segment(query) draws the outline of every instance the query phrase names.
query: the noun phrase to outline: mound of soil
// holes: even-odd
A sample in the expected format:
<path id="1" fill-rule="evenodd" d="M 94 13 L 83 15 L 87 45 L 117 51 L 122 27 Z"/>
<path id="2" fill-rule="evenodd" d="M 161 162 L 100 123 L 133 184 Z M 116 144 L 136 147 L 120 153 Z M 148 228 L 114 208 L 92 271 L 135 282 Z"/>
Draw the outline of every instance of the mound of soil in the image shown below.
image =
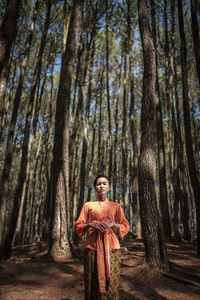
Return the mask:
<path id="1" fill-rule="evenodd" d="M 44 242 L 37 244 L 14 247 L 12 257 L 6 261 L 0 261 L 0 300 L 80 300 L 84 299 L 83 271 L 83 264 L 81 256 L 78 258 L 68 258 L 55 261 L 47 256 L 47 246 Z M 200 300 L 200 260 L 196 256 L 196 248 L 194 244 L 181 242 L 171 242 L 167 244 L 169 258 L 172 269 L 171 274 L 162 273 L 157 270 L 149 268 L 145 262 L 143 242 L 129 235 L 125 240 L 121 241 L 122 251 L 121 277 L 120 280 L 120 300 L 129 300 L 133 299 L 138 300 L 146 300 L 150 299 L 161 300 Z"/>

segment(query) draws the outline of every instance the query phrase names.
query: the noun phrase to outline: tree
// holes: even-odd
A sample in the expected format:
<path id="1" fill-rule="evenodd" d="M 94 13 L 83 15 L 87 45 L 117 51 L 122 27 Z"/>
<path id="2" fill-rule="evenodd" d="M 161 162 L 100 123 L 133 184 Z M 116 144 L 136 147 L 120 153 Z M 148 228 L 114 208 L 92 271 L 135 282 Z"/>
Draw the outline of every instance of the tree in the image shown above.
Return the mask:
<path id="1" fill-rule="evenodd" d="M 192 29 L 193 39 L 195 55 L 196 63 L 197 73 L 199 84 L 200 87 L 200 50 L 199 52 L 200 46 L 199 28 L 199 27 L 197 15 L 197 10 L 198 0 L 190 0 L 191 10 L 192 24 Z"/>
<path id="2" fill-rule="evenodd" d="M 74 0 L 71 15 L 68 35 L 65 49 L 62 56 L 59 87 L 57 96 L 56 115 L 55 132 L 54 141 L 53 158 L 51 170 L 52 202 L 52 218 L 49 245 L 49 252 L 51 256 L 65 256 L 70 253 L 68 237 L 67 236 L 66 211 L 66 198 L 69 197 L 68 187 L 69 171 L 69 106 L 73 71 L 73 67 L 75 60 L 75 51 L 77 46 L 80 23 L 81 9 L 83 1 Z"/>
<path id="3" fill-rule="evenodd" d="M 3 101 L 5 92 L 8 73 L 9 68 L 8 67 L 11 49 L 13 42 L 15 38 L 16 30 L 16 25 L 17 23 L 20 4 L 21 0 L 7 0 L 7 4 L 5 12 L 4 17 L 0 30 L 0 116 L 2 119 L 4 109 L 4 105 Z"/>
<path id="4" fill-rule="evenodd" d="M 180 42 L 181 62 L 182 77 L 183 99 L 184 123 L 185 140 L 186 144 L 186 150 L 188 166 L 190 177 L 192 187 L 196 206 L 197 230 L 197 254 L 200 258 L 200 217 L 199 219 L 200 213 L 200 183 L 198 177 L 197 171 L 194 154 L 193 145 L 191 126 L 190 114 L 190 104 L 189 93 L 188 80 L 187 57 L 186 42 L 185 37 L 183 17 L 182 1 L 178 0 L 178 10 L 179 28 L 180 38 L 181 44 Z"/>
<path id="5" fill-rule="evenodd" d="M 148 9 L 146 0 L 138 0 L 138 4 L 139 24 L 142 42 L 144 67 L 143 82 L 143 92 L 141 118 L 141 141 L 139 161 L 139 194 L 142 229 L 146 254 L 146 260 L 150 265 L 154 265 L 160 269 L 169 270 L 167 254 L 165 246 L 163 229 L 157 206 L 155 186 L 156 160 L 156 148 L 157 144 L 156 135 L 156 107 L 157 103 L 156 96 L 156 55 L 151 31 L 149 21 Z"/>
<path id="6" fill-rule="evenodd" d="M 22 155 L 18 180 L 15 192 L 14 201 L 12 211 L 11 220 L 9 228 L 5 238 L 5 242 L 3 251 L 5 257 L 10 257 L 11 255 L 13 240 L 15 232 L 17 222 L 20 210 L 20 206 L 23 205 L 24 195 L 26 187 L 29 164 L 29 158 L 31 138 L 31 124 L 34 105 L 35 95 L 37 86 L 40 79 L 42 64 L 42 60 L 44 52 L 45 47 L 45 43 L 50 22 L 51 0 L 48 0 L 47 4 L 46 17 L 44 26 L 44 30 L 42 35 L 38 57 L 35 69 L 32 83 L 30 93 L 29 101 L 26 116 L 26 120 L 25 124 L 22 151 Z"/>
<path id="7" fill-rule="evenodd" d="M 166 175 L 166 168 L 165 151 L 165 147 L 163 129 L 163 120 L 162 107 L 159 83 L 157 65 L 157 54 L 156 55 L 156 92 L 158 96 L 157 111 L 157 124 L 158 146 L 158 158 L 159 180 L 159 199 L 162 216 L 162 219 L 165 236 L 169 240 L 171 236 L 171 226 L 170 221 L 167 190 Z M 154 43 L 155 51 L 157 53 L 156 20 L 156 16 L 155 1 L 151 0 L 151 5 L 152 27 L 152 32 Z M 167 83 L 166 84 L 166 88 L 168 88 Z M 166 40 L 166 46 L 167 44 L 167 38 Z M 167 79 L 167 75 L 166 73 L 166 77 Z M 166 100 L 169 101 L 169 99 Z"/>
<path id="8" fill-rule="evenodd" d="M 35 26 L 35 21 L 38 13 L 39 7 L 39 0 L 36 1 L 36 2 L 29 33 L 26 40 L 25 47 L 25 54 L 22 62 L 22 66 L 20 72 L 19 80 L 18 85 L 14 99 L 12 114 L 9 126 L 6 150 L 3 170 L 1 178 L 0 201 L 0 242 L 1 244 L 4 220 L 5 214 L 8 191 L 8 185 L 10 172 L 11 168 L 13 153 L 14 149 L 13 144 L 14 135 L 18 111 L 21 99 L 22 92 L 23 86 L 25 79 L 25 74 L 27 66 L 33 34 Z"/>

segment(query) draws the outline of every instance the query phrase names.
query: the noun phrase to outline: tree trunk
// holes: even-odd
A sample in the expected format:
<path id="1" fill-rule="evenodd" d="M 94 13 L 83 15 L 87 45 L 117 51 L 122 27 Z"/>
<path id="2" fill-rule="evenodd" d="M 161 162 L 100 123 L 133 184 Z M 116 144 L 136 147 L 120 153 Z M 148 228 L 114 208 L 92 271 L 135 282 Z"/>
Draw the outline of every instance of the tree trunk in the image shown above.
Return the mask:
<path id="1" fill-rule="evenodd" d="M 0 30 L 0 117 L 2 118 L 4 110 L 4 105 L 3 101 L 5 92 L 7 79 L 8 75 L 8 67 L 11 49 L 13 42 L 15 38 L 16 30 L 17 26 L 16 26 L 18 18 L 20 4 L 21 0 L 7 0 L 7 4 L 2 24 Z"/>
<path id="2" fill-rule="evenodd" d="M 181 55 L 182 82 L 183 92 L 183 101 L 184 123 L 185 138 L 186 146 L 186 150 L 188 166 L 191 183 L 194 195 L 196 207 L 197 225 L 197 254 L 200 258 L 200 217 L 199 219 L 200 213 L 200 183 L 198 177 L 194 156 L 193 143 L 191 130 L 190 111 L 190 104 L 188 82 L 187 58 L 186 44 L 183 18 L 182 1 L 178 0 L 178 9 L 179 29 L 181 45 L 180 47 Z"/>
<path id="3" fill-rule="evenodd" d="M 143 82 L 143 92 L 141 118 L 141 144 L 139 162 L 139 194 L 142 229 L 146 254 L 146 260 L 150 265 L 158 267 L 160 269 L 169 271 L 169 266 L 164 239 L 164 235 L 162 225 L 157 206 L 157 203 L 155 187 L 156 165 L 156 152 L 157 142 L 156 137 L 157 133 L 156 114 L 157 98 L 156 91 L 156 55 L 152 36 L 150 28 L 147 4 L 146 0 L 138 0 L 138 4 L 139 24 L 142 42 L 144 67 Z"/>
<path id="4" fill-rule="evenodd" d="M 123 206 L 125 214 L 126 216 L 127 214 L 128 207 L 127 198 L 127 171 L 128 167 L 127 158 L 128 151 L 127 150 L 127 139 L 126 135 L 127 129 L 127 119 L 128 103 L 127 99 L 128 95 L 127 78 L 127 46 L 125 41 L 124 58 L 123 56 L 124 61 L 124 65 L 123 70 L 124 68 L 123 79 L 123 116 L 122 135 L 122 147 L 121 145 L 122 153 L 122 194 Z"/>
<path id="5" fill-rule="evenodd" d="M 197 10 L 198 0 L 190 0 L 191 8 L 192 26 L 193 41 L 194 45 L 195 57 L 196 63 L 197 73 L 199 84 L 200 87 L 200 42 L 199 31 L 199 27 L 197 15 Z"/>
<path id="6" fill-rule="evenodd" d="M 137 136 L 136 125 L 134 120 L 135 112 L 135 106 L 134 85 L 134 76 L 132 63 L 133 59 L 131 55 L 130 57 L 129 73 L 130 79 L 130 92 L 131 98 L 130 111 L 129 118 L 131 134 L 133 153 L 133 167 L 132 165 L 133 170 L 131 170 L 132 176 L 130 176 L 132 180 L 132 203 L 133 213 L 135 220 L 135 233 L 139 239 L 142 237 L 141 227 L 141 223 L 139 211 L 140 211 L 139 207 L 138 190 L 138 155 Z"/>
<path id="7" fill-rule="evenodd" d="M 82 120 L 83 134 L 82 153 L 81 158 L 80 179 L 80 189 L 79 198 L 78 202 L 76 219 L 78 219 L 79 214 L 80 216 L 81 209 L 84 203 L 85 185 L 86 169 L 86 163 L 88 147 L 88 141 L 89 121 L 90 109 L 91 95 L 92 94 L 88 93 L 87 98 L 86 112 L 84 114 L 83 109 L 83 99 L 82 100 L 81 99 L 82 107 Z M 87 49 L 86 58 L 84 64 L 84 69 L 83 74 L 84 77 L 80 87 L 81 91 L 81 95 L 79 95 L 83 98 L 83 95 L 82 87 L 85 85 L 87 71 L 88 67 L 88 63 L 90 54 L 90 44 L 87 45 Z M 76 245 L 79 239 L 80 239 L 74 230 L 75 237 L 74 235 L 74 242 Z M 89 85 L 89 87 L 91 83 L 90 81 Z"/>
<path id="8" fill-rule="evenodd" d="M 74 0 L 68 34 L 66 47 L 62 57 L 59 87 L 57 96 L 56 117 L 54 142 L 53 157 L 51 172 L 52 180 L 51 179 L 52 191 L 52 216 L 51 229 L 49 243 L 49 254 L 54 257 L 59 256 L 66 256 L 70 254 L 69 243 L 67 233 L 66 206 L 66 200 L 69 195 L 68 187 L 69 171 L 69 107 L 73 70 L 75 59 L 75 52 L 77 45 L 81 14 L 81 8 L 83 1 Z"/>
<path id="9" fill-rule="evenodd" d="M 2 236 L 2 232 L 4 221 L 4 217 L 6 208 L 6 204 L 8 189 L 8 184 L 11 167 L 12 162 L 13 150 L 13 141 L 15 129 L 16 122 L 17 118 L 18 110 L 20 103 L 23 85 L 25 77 L 25 73 L 28 60 L 29 56 L 31 43 L 33 35 L 35 22 L 39 8 L 39 3 L 40 1 L 38 0 L 35 5 L 35 9 L 33 14 L 32 21 L 29 34 L 26 40 L 25 54 L 23 59 L 22 64 L 17 90 L 15 95 L 12 114 L 9 126 L 7 142 L 5 158 L 4 162 L 4 166 L 1 179 L 0 200 L 0 241 L 1 241 Z"/>
<path id="10" fill-rule="evenodd" d="M 14 202 L 11 219 L 11 224 L 5 239 L 4 250 L 4 255 L 8 257 L 11 255 L 12 245 L 14 235 L 18 216 L 20 207 L 20 203 L 27 179 L 28 163 L 29 146 L 31 130 L 31 121 L 33 110 L 35 95 L 36 90 L 38 82 L 39 81 L 41 72 L 43 55 L 45 47 L 45 43 L 50 22 L 51 0 L 48 0 L 47 8 L 46 17 L 43 34 L 41 39 L 40 50 L 39 50 L 37 63 L 35 69 L 33 80 L 31 88 L 29 102 L 27 110 L 26 121 L 24 132 L 24 137 L 22 151 L 22 155 L 18 181 L 16 189 L 14 198 Z"/>
<path id="11" fill-rule="evenodd" d="M 109 76 L 109 71 L 110 73 L 109 66 L 109 23 L 108 4 L 108 0 L 106 0 L 106 85 L 107 99 L 107 103 L 108 121 L 108 154 L 107 154 L 109 157 L 109 168 L 108 175 L 112 183 L 112 167 L 113 169 L 112 160 L 113 153 L 112 144 L 112 134 L 111 121 L 112 115 L 111 117 L 110 100 L 110 95 Z"/>
<path id="12" fill-rule="evenodd" d="M 171 227 L 169 214 L 169 210 L 168 199 L 166 181 L 167 183 L 166 176 L 166 168 L 165 151 L 165 147 L 163 129 L 163 124 L 162 107 L 160 94 L 160 90 L 158 76 L 158 72 L 156 68 L 156 88 L 158 97 L 157 112 L 157 122 L 158 144 L 158 155 L 159 177 L 159 194 L 160 206 L 162 215 L 162 219 L 165 236 L 169 240 L 171 236 Z M 152 31 L 154 43 L 155 51 L 157 50 L 156 31 L 156 21 L 155 1 L 151 0 L 151 5 L 152 27 Z M 157 54 L 156 56 L 156 67 L 157 65 Z"/>
<path id="13" fill-rule="evenodd" d="M 102 125 L 102 101 L 103 101 L 102 97 L 103 89 L 102 91 L 103 81 L 103 76 L 104 70 L 102 70 L 102 73 L 100 78 L 101 86 L 100 84 L 99 106 L 99 114 L 98 131 L 98 173 L 100 173 L 104 172 L 103 166 L 103 162 L 102 155 L 103 157 L 102 149 L 102 145 L 103 141 L 102 136 L 102 129 L 101 131 Z"/>

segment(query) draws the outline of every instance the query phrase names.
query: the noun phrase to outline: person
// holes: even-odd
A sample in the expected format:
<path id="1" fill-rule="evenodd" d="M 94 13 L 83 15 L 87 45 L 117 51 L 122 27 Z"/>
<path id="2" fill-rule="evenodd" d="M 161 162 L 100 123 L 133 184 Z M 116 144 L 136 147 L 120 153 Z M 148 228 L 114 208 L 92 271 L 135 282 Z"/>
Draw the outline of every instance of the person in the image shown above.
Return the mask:
<path id="1" fill-rule="evenodd" d="M 121 239 L 123 237 L 129 232 L 129 223 L 124 214 L 123 210 L 119 204 L 109 200 L 107 194 L 110 189 L 110 182 L 108 177 L 100 173 L 94 181 L 94 186 L 97 197 L 95 201 L 87 202 L 83 205 L 79 218 L 75 223 L 75 231 L 81 239 L 87 232 L 87 236 L 84 245 L 84 274 L 85 296 L 85 300 L 115 300 L 119 299 L 119 281 L 121 257 L 120 246 L 117 233 Z"/>

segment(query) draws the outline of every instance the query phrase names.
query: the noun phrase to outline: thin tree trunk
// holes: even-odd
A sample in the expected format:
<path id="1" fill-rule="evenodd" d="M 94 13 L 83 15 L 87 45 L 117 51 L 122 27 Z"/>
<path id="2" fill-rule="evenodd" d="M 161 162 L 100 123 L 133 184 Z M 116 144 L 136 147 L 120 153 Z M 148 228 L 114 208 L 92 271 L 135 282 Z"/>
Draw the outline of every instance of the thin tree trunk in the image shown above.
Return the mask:
<path id="1" fill-rule="evenodd" d="M 142 42 L 144 67 L 143 82 L 143 92 L 141 118 L 141 145 L 139 161 L 139 191 L 140 207 L 142 227 L 145 248 L 146 250 L 146 260 L 149 264 L 157 267 L 160 269 L 169 270 L 169 266 L 164 239 L 164 235 L 162 225 L 157 206 L 156 192 L 155 189 L 156 165 L 156 152 L 157 142 L 156 137 L 157 133 L 156 130 L 157 126 L 156 121 L 156 109 L 157 103 L 156 96 L 156 57 L 153 39 L 151 34 L 147 4 L 146 0 L 138 0 L 138 4 L 139 24 Z"/>
<path id="2" fill-rule="evenodd" d="M 127 168 L 128 170 L 127 161 L 127 139 L 126 135 L 127 129 L 127 119 L 128 103 L 127 99 L 128 93 L 127 88 L 128 90 L 127 81 L 127 46 L 125 42 L 124 61 L 124 75 L 123 90 L 124 88 L 123 95 L 123 116 L 122 135 L 122 196 L 123 204 L 125 215 L 127 215 L 128 204 L 127 201 Z"/>
<path id="3" fill-rule="evenodd" d="M 180 47 L 181 55 L 182 82 L 183 92 L 183 100 L 184 122 L 185 139 L 186 145 L 186 150 L 188 166 L 190 177 L 192 187 L 194 195 L 196 207 L 197 225 L 197 254 L 200 258 L 200 217 L 199 219 L 200 213 L 200 183 L 198 177 L 194 156 L 193 144 L 192 137 L 191 129 L 190 112 L 190 104 L 188 82 L 187 57 L 186 44 L 183 18 L 182 1 L 178 0 L 178 9 L 179 29 L 181 45 Z"/>
<path id="4" fill-rule="evenodd" d="M 103 89 L 102 91 L 103 81 L 103 76 L 104 70 L 102 70 L 102 73 L 100 79 L 101 84 L 100 87 L 99 104 L 99 114 L 98 131 L 98 173 L 100 173 L 105 170 L 103 170 L 103 165 L 102 167 L 103 162 L 102 155 L 103 157 L 102 148 L 102 143 L 103 143 L 101 127 L 102 129 L 102 97 Z"/>
<path id="5" fill-rule="evenodd" d="M 131 55 L 130 58 L 129 72 L 130 80 L 130 93 L 131 97 L 130 112 L 129 117 L 131 136 L 132 140 L 133 156 L 132 177 L 131 175 L 132 183 L 132 203 L 133 213 L 135 220 L 135 233 L 139 239 L 142 237 L 141 227 L 140 212 L 139 206 L 138 187 L 138 153 L 137 138 L 136 125 L 134 120 L 135 114 L 135 106 L 134 85 L 134 80 L 133 63 L 133 59 Z"/>
<path id="6" fill-rule="evenodd" d="M 96 90 L 96 97 L 95 108 L 93 124 L 93 134 L 92 138 L 91 153 L 91 158 L 89 162 L 88 170 L 88 190 L 87 201 L 89 202 L 91 198 L 92 182 L 93 176 L 92 178 L 93 169 L 93 165 L 95 153 L 95 142 L 96 136 L 97 118 L 97 104 L 98 100 L 97 93 L 98 87 Z"/>
<path id="7" fill-rule="evenodd" d="M 53 88 L 54 84 L 53 69 L 52 67 L 51 74 L 51 94 L 49 108 L 49 113 L 47 125 L 47 136 L 45 146 L 46 144 L 45 157 L 45 170 L 47 181 L 46 195 L 45 200 L 43 212 L 43 231 L 42 236 L 43 240 L 48 241 L 49 235 L 49 231 L 51 219 L 52 204 L 51 191 L 50 175 L 51 161 L 52 158 L 51 153 L 50 146 L 51 148 L 51 143 L 53 128 L 53 117 L 55 114 L 54 109 L 55 111 L 55 106 L 53 109 L 53 103 L 52 105 L 53 99 Z"/>
<path id="8" fill-rule="evenodd" d="M 115 116 L 114 115 L 115 123 L 115 129 L 114 148 L 114 153 L 113 172 L 113 179 L 112 183 L 113 193 L 113 201 L 116 202 L 117 200 L 117 180 L 118 168 L 117 157 L 118 151 L 119 129 L 119 104 L 121 84 L 122 71 L 123 59 L 123 52 L 122 50 L 121 58 L 120 67 L 119 65 L 120 70 L 119 79 L 116 97 L 116 101 Z"/>
<path id="9" fill-rule="evenodd" d="M 112 160 L 112 152 L 113 154 L 112 145 L 112 132 L 111 121 L 112 115 L 111 117 L 110 100 L 110 95 L 109 76 L 109 71 L 110 73 L 109 66 L 109 25 L 108 4 L 108 0 L 106 0 L 106 85 L 107 99 L 107 103 L 108 121 L 108 148 L 109 164 L 109 168 L 108 175 L 112 183 L 112 167 L 113 169 Z"/>

